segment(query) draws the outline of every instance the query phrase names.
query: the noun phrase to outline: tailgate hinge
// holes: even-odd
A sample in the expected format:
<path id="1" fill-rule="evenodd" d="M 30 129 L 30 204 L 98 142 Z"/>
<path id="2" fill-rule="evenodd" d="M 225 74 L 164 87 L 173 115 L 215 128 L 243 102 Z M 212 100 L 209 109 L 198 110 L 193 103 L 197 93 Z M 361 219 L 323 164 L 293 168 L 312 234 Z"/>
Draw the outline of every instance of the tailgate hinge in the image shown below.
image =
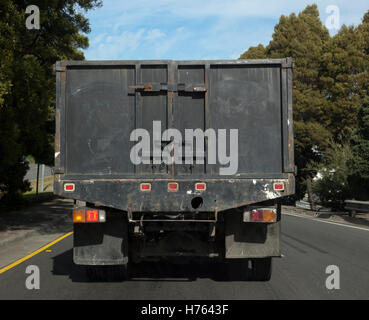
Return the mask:
<path id="1" fill-rule="evenodd" d="M 54 64 L 53 67 L 53 75 L 54 75 L 58 72 L 64 72 L 66 71 L 66 67 L 64 66 L 56 66 L 56 64 Z"/>

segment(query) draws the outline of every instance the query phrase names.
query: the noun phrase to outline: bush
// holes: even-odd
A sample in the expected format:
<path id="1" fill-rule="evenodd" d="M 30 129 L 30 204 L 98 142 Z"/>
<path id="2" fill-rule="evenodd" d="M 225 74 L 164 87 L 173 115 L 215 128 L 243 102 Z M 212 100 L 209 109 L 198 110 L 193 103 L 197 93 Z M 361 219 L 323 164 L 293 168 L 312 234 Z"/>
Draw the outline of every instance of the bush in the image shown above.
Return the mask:
<path id="1" fill-rule="evenodd" d="M 352 198 L 352 191 L 348 179 L 352 173 L 349 163 L 353 161 L 353 155 L 349 144 L 342 145 L 331 141 L 329 147 L 325 152 L 323 162 L 317 176 L 313 182 L 313 191 L 319 198 L 321 202 L 334 208 L 338 209 L 342 207 L 344 200 Z"/>

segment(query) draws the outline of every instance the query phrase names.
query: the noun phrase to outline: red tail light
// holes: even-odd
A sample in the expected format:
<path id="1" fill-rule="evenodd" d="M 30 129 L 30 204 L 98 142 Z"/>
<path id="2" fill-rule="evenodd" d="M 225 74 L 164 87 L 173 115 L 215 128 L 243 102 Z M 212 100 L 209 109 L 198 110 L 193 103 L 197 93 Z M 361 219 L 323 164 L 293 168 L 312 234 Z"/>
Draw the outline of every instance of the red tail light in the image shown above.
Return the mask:
<path id="1" fill-rule="evenodd" d="M 140 190 L 143 191 L 151 191 L 151 184 L 149 183 L 141 183 L 140 186 Z"/>
<path id="2" fill-rule="evenodd" d="M 263 211 L 261 210 L 252 210 L 250 214 L 250 221 L 257 222 L 263 221 Z"/>
<path id="3" fill-rule="evenodd" d="M 99 211 L 97 210 L 86 210 L 86 222 L 98 222 L 99 220 Z"/>
<path id="4" fill-rule="evenodd" d="M 178 191 L 179 187 L 178 183 L 169 183 L 168 186 L 168 191 Z"/>
<path id="5" fill-rule="evenodd" d="M 195 190 L 200 191 L 205 191 L 206 189 L 206 184 L 204 183 L 196 183 L 195 186 Z"/>
<path id="6" fill-rule="evenodd" d="M 244 212 L 243 222 L 264 222 L 269 223 L 278 221 L 277 220 L 277 214 L 275 209 L 252 209 L 254 210 Z"/>
<path id="7" fill-rule="evenodd" d="M 106 222 L 106 212 L 103 210 L 94 209 L 88 208 L 77 208 L 73 209 L 73 222 L 76 223 L 89 223 Z"/>

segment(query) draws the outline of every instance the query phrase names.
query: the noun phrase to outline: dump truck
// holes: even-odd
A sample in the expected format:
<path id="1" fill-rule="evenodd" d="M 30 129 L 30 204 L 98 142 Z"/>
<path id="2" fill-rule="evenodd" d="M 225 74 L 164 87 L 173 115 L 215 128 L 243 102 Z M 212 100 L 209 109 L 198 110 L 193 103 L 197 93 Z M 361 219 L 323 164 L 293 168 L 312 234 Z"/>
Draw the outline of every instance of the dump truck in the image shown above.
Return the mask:
<path id="1" fill-rule="evenodd" d="M 142 261 L 212 261 L 231 270 L 237 269 L 254 280 L 267 281 L 271 278 L 272 258 L 281 256 L 280 242 L 281 230 L 281 202 L 295 193 L 295 177 L 292 102 L 292 85 L 293 63 L 291 58 L 258 60 L 215 60 L 181 61 L 168 60 L 60 61 L 55 64 L 56 82 L 56 118 L 54 192 L 58 196 L 74 199 L 73 218 L 73 259 L 75 264 L 84 266 L 91 279 L 115 277 L 121 279 L 129 277 L 130 269 Z"/>

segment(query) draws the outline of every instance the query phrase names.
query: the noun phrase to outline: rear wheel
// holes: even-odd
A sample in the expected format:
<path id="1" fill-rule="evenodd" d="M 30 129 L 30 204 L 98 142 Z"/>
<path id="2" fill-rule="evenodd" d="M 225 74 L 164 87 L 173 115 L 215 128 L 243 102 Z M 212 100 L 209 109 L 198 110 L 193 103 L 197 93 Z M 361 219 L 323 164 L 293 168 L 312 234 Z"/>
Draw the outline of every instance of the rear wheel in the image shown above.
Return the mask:
<path id="1" fill-rule="evenodd" d="M 268 281 L 271 279 L 272 269 L 272 258 L 270 257 L 266 257 L 268 258 L 264 258 L 252 259 L 252 276 L 253 280 L 260 281 Z"/>
<path id="2" fill-rule="evenodd" d="M 128 269 L 128 264 L 124 264 L 126 265 L 111 265 L 87 266 L 86 269 L 86 273 L 89 280 L 94 281 L 106 281 L 110 282 L 119 281 L 123 281 L 129 278 Z"/>
<path id="3" fill-rule="evenodd" d="M 248 260 L 246 259 L 231 259 L 227 261 L 227 270 L 228 280 L 233 281 L 243 281 L 248 280 Z"/>

